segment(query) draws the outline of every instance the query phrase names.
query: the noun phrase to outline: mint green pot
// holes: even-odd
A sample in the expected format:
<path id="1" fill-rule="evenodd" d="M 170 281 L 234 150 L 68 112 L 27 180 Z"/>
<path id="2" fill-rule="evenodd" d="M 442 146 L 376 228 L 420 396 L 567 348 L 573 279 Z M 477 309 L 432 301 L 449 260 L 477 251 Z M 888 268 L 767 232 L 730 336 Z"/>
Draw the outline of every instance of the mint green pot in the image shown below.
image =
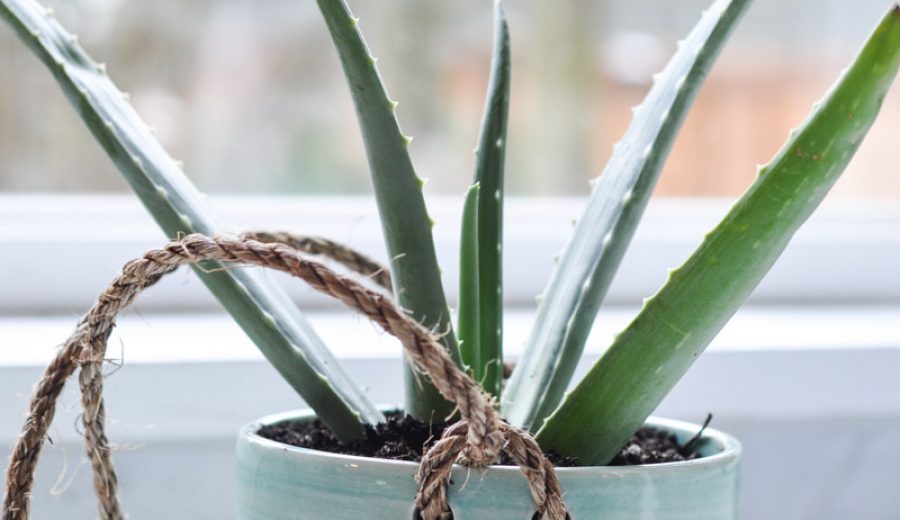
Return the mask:
<path id="1" fill-rule="evenodd" d="M 339 455 L 283 445 L 255 435 L 261 426 L 280 422 L 313 419 L 311 410 L 270 416 L 243 427 L 237 443 L 238 515 L 239 520 L 349 520 L 372 519 L 406 520 L 413 518 L 413 498 L 416 492 L 415 463 Z M 735 520 L 739 518 L 739 463 L 741 448 L 736 439 L 708 428 L 703 458 L 691 461 L 643 466 L 562 468 L 558 472 L 572 520 Z M 490 467 L 484 473 L 455 467 L 449 494 L 455 520 L 529 520 L 534 513 L 526 481 L 517 467 Z M 647 424 L 674 432 L 682 441 L 693 436 L 699 427 L 687 423 L 652 418 Z"/>

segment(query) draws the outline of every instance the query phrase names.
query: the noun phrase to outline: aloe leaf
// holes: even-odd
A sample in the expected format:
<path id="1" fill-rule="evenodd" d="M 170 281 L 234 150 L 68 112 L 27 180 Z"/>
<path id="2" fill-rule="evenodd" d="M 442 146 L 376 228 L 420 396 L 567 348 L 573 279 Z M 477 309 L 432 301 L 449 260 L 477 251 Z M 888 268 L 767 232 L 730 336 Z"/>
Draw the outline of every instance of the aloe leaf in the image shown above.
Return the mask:
<path id="1" fill-rule="evenodd" d="M 482 376 L 479 342 L 480 305 L 479 282 L 479 236 L 478 219 L 480 187 L 477 183 L 470 187 L 465 198 L 461 223 L 459 295 L 457 328 L 461 361 L 466 370 L 476 381 L 480 381 Z"/>
<path id="2" fill-rule="evenodd" d="M 495 22 L 492 63 L 486 104 L 477 151 L 475 180 L 481 187 L 481 195 L 478 201 L 478 261 L 480 305 L 479 344 L 479 360 L 475 374 L 486 391 L 499 398 L 501 394 L 503 365 L 502 342 L 503 308 L 502 273 L 503 185 L 510 92 L 510 48 L 508 27 L 500 0 L 495 2 L 494 18 Z"/>
<path id="3" fill-rule="evenodd" d="M 539 428 L 544 418 L 557 407 L 569 383 L 602 300 L 629 244 L 673 142 L 691 105 L 719 52 L 750 0 L 716 0 L 688 36 L 678 44 L 678 51 L 659 75 L 655 76 L 653 85 L 642 104 L 634 109 L 634 118 L 595 185 L 586 209 L 553 273 L 540 303 L 535 323 L 523 356 L 508 384 L 503 405 L 504 414 L 510 422 L 533 431 Z"/>
<path id="4" fill-rule="evenodd" d="M 760 167 L 757 179 L 683 266 L 671 272 L 666 284 L 648 301 L 633 322 L 622 332 L 537 434 L 542 447 L 575 456 L 587 464 L 605 464 L 656 407 L 765 275 L 801 224 L 811 215 L 849 162 L 875 118 L 900 64 L 900 4 L 894 4 L 855 60 L 798 129 L 792 131 L 786 144 L 767 165 Z"/>
<path id="5" fill-rule="evenodd" d="M 150 213 L 169 237 L 195 232 L 211 235 L 224 231 L 213 220 L 200 194 L 166 152 L 105 72 L 105 67 L 94 62 L 77 43 L 76 38 L 62 27 L 49 10 L 30 0 L 0 0 L 0 13 L 25 43 L 51 71 L 69 100 Z M 211 272 L 218 265 L 208 264 L 197 274 L 279 372 L 341 439 L 352 439 L 363 435 L 363 423 L 378 423 L 383 417 L 341 369 L 326 347 L 283 292 L 253 270 L 223 269 Z"/>
<path id="6" fill-rule="evenodd" d="M 459 363 L 459 356 L 437 262 L 431 229 L 433 224 L 427 212 L 422 189 L 425 181 L 416 175 L 408 151 L 411 139 L 402 133 L 395 114 L 396 103 L 390 99 L 377 70 L 375 57 L 371 55 L 359 29 L 359 23 L 343 0 L 317 0 L 336 48 L 350 88 L 366 149 L 384 236 L 390 257 L 395 294 L 400 305 L 424 325 L 442 334 L 442 343 Z M 406 379 L 406 412 L 427 421 L 437 414 L 443 418 L 454 408 L 439 395 L 424 375 L 420 377 L 407 368 Z"/>

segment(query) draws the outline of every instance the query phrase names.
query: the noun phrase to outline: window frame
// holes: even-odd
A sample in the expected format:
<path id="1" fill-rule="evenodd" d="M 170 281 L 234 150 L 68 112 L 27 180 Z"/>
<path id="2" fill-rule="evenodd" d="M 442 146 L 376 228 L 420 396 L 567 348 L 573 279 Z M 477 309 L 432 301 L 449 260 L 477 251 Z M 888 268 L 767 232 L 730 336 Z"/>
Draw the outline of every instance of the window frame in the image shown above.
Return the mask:
<path id="1" fill-rule="evenodd" d="M 112 278 L 124 262 L 166 242 L 166 238 L 132 195 L 0 195 L 0 314 L 81 313 Z M 798 233 L 764 281 L 750 297 L 749 304 L 792 305 L 892 304 L 900 301 L 900 214 L 900 209 L 889 201 L 857 203 L 835 202 L 825 204 Z M 680 265 L 730 206 L 724 199 L 653 199 L 607 296 L 605 305 L 634 305 L 655 292 L 664 281 L 668 270 Z M 386 257 L 374 201 L 371 197 L 328 197 L 210 196 L 210 206 L 235 231 L 253 229 L 284 230 L 321 236 L 346 243 L 384 262 Z M 547 282 L 556 255 L 560 253 L 586 200 L 579 197 L 555 198 L 509 197 L 506 204 L 504 254 L 505 305 L 512 308 L 531 308 Z M 434 238 L 448 296 L 453 306 L 457 292 L 460 197 L 433 197 L 428 200 L 431 217 L 435 220 Z M 187 269 L 164 280 L 139 303 L 143 311 L 217 311 L 219 306 Z M 302 309 L 333 308 L 334 304 L 298 284 L 288 284 L 288 291 Z"/>

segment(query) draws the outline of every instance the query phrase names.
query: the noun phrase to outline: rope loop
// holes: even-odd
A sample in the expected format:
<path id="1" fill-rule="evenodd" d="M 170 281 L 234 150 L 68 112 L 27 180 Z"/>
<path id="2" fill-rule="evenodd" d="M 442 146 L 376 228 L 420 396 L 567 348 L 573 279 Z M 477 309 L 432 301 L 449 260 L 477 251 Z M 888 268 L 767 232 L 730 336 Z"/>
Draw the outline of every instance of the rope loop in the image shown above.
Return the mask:
<path id="1" fill-rule="evenodd" d="M 101 520 L 125 520 L 117 494 L 118 480 L 105 430 L 106 416 L 103 395 L 103 366 L 109 338 L 118 315 L 133 302 L 139 293 L 182 265 L 208 261 L 270 268 L 296 276 L 315 289 L 362 313 L 400 341 L 407 357 L 420 372 L 427 374 L 442 395 L 457 405 L 462 419 L 448 428 L 440 440 L 424 455 L 418 473 L 420 485 L 415 501 L 424 520 L 448 519 L 446 484 L 454 462 L 481 469 L 497 461 L 502 450 L 509 454 L 527 477 L 536 510 L 535 519 L 562 520 L 566 518 L 562 492 L 552 466 L 530 435 L 503 422 L 495 410 L 493 400 L 457 365 L 432 332 L 413 319 L 382 290 L 392 285 L 389 270 L 362 254 L 329 240 L 288 234 L 255 232 L 237 236 L 232 235 L 209 237 L 195 233 L 145 253 L 143 257 L 126 263 L 122 270 L 87 313 L 44 372 L 33 393 L 26 419 L 7 466 L 2 520 L 26 520 L 29 514 L 30 498 L 37 461 L 65 382 L 77 369 L 83 410 L 82 418 L 87 455 L 90 461 Z M 370 280 L 381 288 L 374 288 L 355 277 L 337 273 L 310 255 L 325 257 Z"/>

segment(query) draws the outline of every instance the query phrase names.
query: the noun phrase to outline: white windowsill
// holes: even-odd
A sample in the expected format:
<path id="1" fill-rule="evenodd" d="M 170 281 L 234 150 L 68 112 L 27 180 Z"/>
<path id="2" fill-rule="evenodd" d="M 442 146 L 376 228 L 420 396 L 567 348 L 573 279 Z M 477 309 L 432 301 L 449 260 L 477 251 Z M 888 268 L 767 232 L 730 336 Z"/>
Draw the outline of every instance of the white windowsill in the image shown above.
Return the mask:
<path id="1" fill-rule="evenodd" d="M 657 411 L 662 415 L 699 421 L 709 410 L 726 419 L 800 420 L 827 417 L 888 417 L 900 415 L 900 381 L 895 374 L 900 362 L 900 306 L 844 307 L 747 307 L 737 314 Z M 124 368 L 106 379 L 113 437 L 123 442 L 141 442 L 193 438 L 231 438 L 242 423 L 265 414 L 303 407 L 302 402 L 226 315 L 139 315 L 133 312 L 124 319 L 111 340 L 109 358 L 125 358 Z M 58 345 L 68 335 L 77 317 L 11 317 L 0 319 L 0 441 L 8 444 L 15 436 L 31 388 Z M 397 403 L 403 399 L 399 345 L 365 321 L 348 313 L 316 312 L 308 316 L 354 380 L 366 389 L 374 402 Z M 584 373 L 614 333 L 626 325 L 635 310 L 614 308 L 602 311 L 577 373 Z M 530 311 L 511 311 L 506 318 L 508 354 L 515 358 L 527 333 L 531 317 Z M 77 420 L 77 397 L 70 391 L 58 418 L 56 436 L 70 442 L 79 438 L 70 425 Z"/>
<path id="2" fill-rule="evenodd" d="M 709 410 L 724 418 L 900 417 L 900 411 L 900 277 L 900 211 L 892 204 L 824 208 L 803 228 L 759 288 L 660 407 L 659 414 L 697 421 Z M 295 394 L 211 298 L 203 285 L 185 268 L 153 288 L 123 320 L 111 342 L 109 357 L 125 357 L 125 367 L 107 380 L 113 437 L 125 441 L 195 438 L 231 438 L 241 424 L 265 414 L 304 406 Z M 165 242 L 161 232 L 131 196 L 0 196 L 0 402 L 0 444 L 14 439 L 31 388 L 59 344 L 125 261 Z M 599 316 L 578 372 L 583 373 L 616 333 L 630 321 L 641 298 L 653 294 L 665 277 L 667 268 L 678 266 L 729 206 L 726 201 L 653 200 Z M 533 298 L 542 290 L 556 254 L 571 232 L 571 221 L 582 209 L 585 199 L 509 199 L 506 210 L 506 349 L 510 358 L 519 352 L 530 328 Z M 381 259 L 385 258 L 374 206 L 370 198 L 213 197 L 213 209 L 239 229 L 286 229 L 340 239 Z M 294 282 L 287 288 L 350 374 L 379 403 L 397 403 L 403 399 L 399 345 L 365 321 L 335 307 Z M 451 302 L 455 291 L 459 198 L 435 198 L 428 203 L 436 222 L 435 242 Z M 61 438 L 76 441 L 77 397 L 69 394 L 56 422 Z"/>
<path id="3" fill-rule="evenodd" d="M 866 349 L 900 349 L 900 305 L 818 307 L 805 306 L 747 307 L 738 312 L 708 348 L 708 352 L 815 351 L 834 351 Z M 203 362 L 256 361 L 265 359 L 227 314 L 142 314 L 132 312 L 121 320 L 110 340 L 109 357 L 116 360 L 123 355 L 128 364 L 153 364 Z M 69 335 L 77 321 L 76 316 L 20 316 L 0 318 L 0 339 L 5 347 L 0 352 L 0 367 L 45 365 L 61 342 Z M 399 359 L 400 347 L 394 339 L 351 311 L 315 311 L 305 313 L 338 359 Z M 597 357 L 610 342 L 614 334 L 622 330 L 638 310 L 631 308 L 614 308 L 601 311 L 585 350 L 585 355 Z M 533 310 L 513 310 L 505 314 L 506 355 L 514 359 L 521 353 L 533 320 Z"/>

